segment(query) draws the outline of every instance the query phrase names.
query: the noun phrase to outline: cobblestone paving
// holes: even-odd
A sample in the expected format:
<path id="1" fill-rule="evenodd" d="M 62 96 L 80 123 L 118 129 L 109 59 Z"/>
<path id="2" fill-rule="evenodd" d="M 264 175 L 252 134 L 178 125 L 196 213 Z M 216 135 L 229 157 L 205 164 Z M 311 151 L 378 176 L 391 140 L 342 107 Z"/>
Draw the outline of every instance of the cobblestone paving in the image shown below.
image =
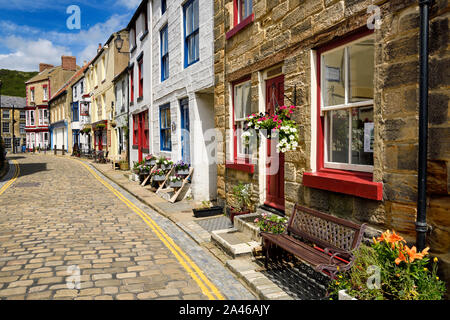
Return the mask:
<path id="1" fill-rule="evenodd" d="M 207 299 L 197 284 L 187 273 L 173 255 L 138 216 L 130 212 L 129 208 L 104 187 L 80 164 L 66 158 L 38 155 L 28 155 L 18 160 L 20 167 L 20 177 L 0 196 L 0 299 Z M 74 275 L 68 269 L 71 265 L 80 269 L 80 289 L 67 287 Z"/>

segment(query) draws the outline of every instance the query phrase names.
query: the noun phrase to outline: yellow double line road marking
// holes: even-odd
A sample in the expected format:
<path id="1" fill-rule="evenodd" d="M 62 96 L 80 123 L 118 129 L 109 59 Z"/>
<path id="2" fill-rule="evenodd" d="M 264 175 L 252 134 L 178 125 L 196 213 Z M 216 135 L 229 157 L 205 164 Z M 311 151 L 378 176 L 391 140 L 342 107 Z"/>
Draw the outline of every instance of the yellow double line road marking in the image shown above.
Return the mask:
<path id="1" fill-rule="evenodd" d="M 2 195 L 17 178 L 19 176 L 20 172 L 20 168 L 17 161 L 15 160 L 13 160 L 13 162 L 15 166 L 15 172 L 13 178 L 6 183 L 1 189 L 0 187 L 0 195 Z"/>
<path id="2" fill-rule="evenodd" d="M 144 222 L 150 227 L 155 234 L 173 254 L 179 262 L 193 279 L 199 286 L 204 294 L 211 300 L 217 300 L 215 299 L 223 300 L 225 299 L 219 291 L 204 274 L 201 270 L 183 251 L 173 240 L 170 236 L 168 236 L 154 220 L 149 217 L 149 215 L 139 208 L 103 179 L 93 170 L 87 165 L 81 161 L 75 160 L 80 163 L 100 182 L 123 202 L 132 210 L 141 217 Z"/>

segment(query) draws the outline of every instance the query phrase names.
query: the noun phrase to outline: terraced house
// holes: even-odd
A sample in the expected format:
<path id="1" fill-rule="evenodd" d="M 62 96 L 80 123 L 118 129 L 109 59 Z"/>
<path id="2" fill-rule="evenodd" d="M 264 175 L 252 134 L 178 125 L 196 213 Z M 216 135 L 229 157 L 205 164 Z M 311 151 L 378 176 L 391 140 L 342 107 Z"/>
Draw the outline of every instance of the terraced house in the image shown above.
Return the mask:
<path id="1" fill-rule="evenodd" d="M 89 95 L 90 107 L 89 112 L 92 129 L 92 139 L 91 144 L 96 151 L 102 150 L 107 153 L 109 158 L 117 155 L 117 139 L 114 128 L 112 126 L 112 120 L 114 119 L 115 101 L 114 83 L 113 82 L 114 77 L 123 71 L 128 64 L 129 59 L 128 55 L 120 53 L 115 45 L 115 40 L 118 34 L 123 39 L 127 40 L 129 35 L 125 29 L 112 34 L 103 46 L 100 44 L 96 55 L 84 72 L 85 75 L 86 95 Z M 127 41 L 125 41 L 124 50 L 128 50 Z"/>
<path id="2" fill-rule="evenodd" d="M 61 56 L 61 65 L 56 67 L 42 62 L 39 66 L 39 74 L 32 78 L 26 82 L 26 127 L 25 127 L 27 143 L 27 149 L 31 150 L 38 147 L 43 148 L 47 148 L 51 145 L 49 126 L 49 107 L 48 103 L 51 96 L 52 92 L 57 91 L 73 74 L 77 69 L 75 57 Z"/>
<path id="3" fill-rule="evenodd" d="M 15 151 L 17 152 L 21 151 L 21 146 L 26 144 L 26 135 L 25 131 L 26 119 L 25 107 L 26 99 L 21 97 L 7 96 L 1 96 L 0 114 L 1 128 L 0 136 L 2 137 L 5 145 L 5 149 L 9 152 L 13 152 L 13 143 L 15 146 Z"/>
<path id="4" fill-rule="evenodd" d="M 79 82 L 78 81 L 82 78 L 84 70 L 89 66 L 86 63 L 84 66 L 78 69 L 66 83 L 53 95 L 49 101 L 50 119 L 51 143 L 51 149 L 73 153 L 74 146 L 79 147 L 79 130 L 78 126 L 79 118 L 79 109 L 74 107 L 79 105 L 73 103 L 74 92 L 77 96 L 77 92 L 72 89 L 72 85 Z"/>
<path id="5" fill-rule="evenodd" d="M 215 124 L 225 138 L 225 144 L 219 148 L 218 193 L 221 199 L 228 201 L 231 188 L 241 180 L 252 185 L 254 203 L 282 215 L 289 215 L 294 204 L 298 203 L 360 223 L 365 222 L 375 229 L 393 228 L 412 241 L 415 236 L 418 154 L 419 12 L 418 1 L 322 0 L 215 0 L 214 34 L 215 80 Z M 448 1 L 433 1 L 430 20 L 430 105 L 428 197 L 428 224 L 432 226 L 427 239 L 433 253 L 441 257 L 442 263 L 448 266 L 450 245 L 449 194 L 449 133 L 448 102 L 449 98 Z M 244 148 L 241 143 L 243 120 L 249 114 L 263 112 L 273 113 L 275 107 L 297 105 L 293 116 L 300 134 L 299 149 L 278 154 L 270 148 L 273 142 L 262 137 L 256 149 Z M 279 163 L 279 170 L 268 172 L 271 162 Z"/>

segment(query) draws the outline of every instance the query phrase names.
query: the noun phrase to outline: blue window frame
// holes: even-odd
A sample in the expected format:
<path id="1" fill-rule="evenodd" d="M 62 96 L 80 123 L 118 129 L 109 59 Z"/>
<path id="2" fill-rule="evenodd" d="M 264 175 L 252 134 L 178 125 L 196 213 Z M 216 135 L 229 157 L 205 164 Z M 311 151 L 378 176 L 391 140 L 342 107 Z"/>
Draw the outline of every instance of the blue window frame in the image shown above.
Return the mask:
<path id="1" fill-rule="evenodd" d="M 166 104 L 161 106 L 160 107 L 160 150 L 163 151 L 171 151 L 171 123 L 170 104 Z"/>
<path id="2" fill-rule="evenodd" d="M 166 25 L 161 29 L 160 33 L 161 55 L 161 81 L 162 81 L 166 80 L 169 76 L 169 62 L 168 41 L 168 26 Z"/>
<path id="3" fill-rule="evenodd" d="M 167 8 L 166 0 L 161 0 L 161 15 L 164 14 Z"/>
<path id="4" fill-rule="evenodd" d="M 184 24 L 184 36 L 185 40 L 184 47 L 184 64 L 185 68 L 199 60 L 199 0 L 190 0 L 183 6 Z"/>
<path id="5" fill-rule="evenodd" d="M 73 104 L 72 102 L 72 121 L 77 122 L 75 121 L 79 121 L 79 107 L 78 102 L 74 102 Z"/>

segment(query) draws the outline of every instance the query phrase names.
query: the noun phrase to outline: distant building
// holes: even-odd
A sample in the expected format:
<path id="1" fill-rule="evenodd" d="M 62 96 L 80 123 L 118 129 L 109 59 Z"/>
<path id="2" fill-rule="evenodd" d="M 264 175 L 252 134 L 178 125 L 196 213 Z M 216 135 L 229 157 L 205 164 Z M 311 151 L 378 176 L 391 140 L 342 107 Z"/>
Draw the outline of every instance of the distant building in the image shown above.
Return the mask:
<path id="1" fill-rule="evenodd" d="M 61 56 L 61 66 L 55 67 L 52 65 L 41 63 L 39 66 L 39 74 L 32 78 L 26 82 L 26 104 L 25 108 L 26 114 L 26 124 L 25 128 L 26 134 L 26 145 L 28 150 L 32 150 L 35 147 L 46 148 L 50 145 L 49 110 L 49 100 L 53 91 L 58 89 L 73 75 L 75 71 L 79 69 L 76 65 L 76 58 L 68 56 Z"/>
<path id="2" fill-rule="evenodd" d="M 25 134 L 26 116 L 25 111 L 26 99 L 21 97 L 5 96 L 1 96 L 0 116 L 1 126 L 1 133 L 7 152 L 13 152 L 13 142 L 16 147 L 16 153 L 21 150 L 21 146 L 26 144 L 26 132 Z"/>

